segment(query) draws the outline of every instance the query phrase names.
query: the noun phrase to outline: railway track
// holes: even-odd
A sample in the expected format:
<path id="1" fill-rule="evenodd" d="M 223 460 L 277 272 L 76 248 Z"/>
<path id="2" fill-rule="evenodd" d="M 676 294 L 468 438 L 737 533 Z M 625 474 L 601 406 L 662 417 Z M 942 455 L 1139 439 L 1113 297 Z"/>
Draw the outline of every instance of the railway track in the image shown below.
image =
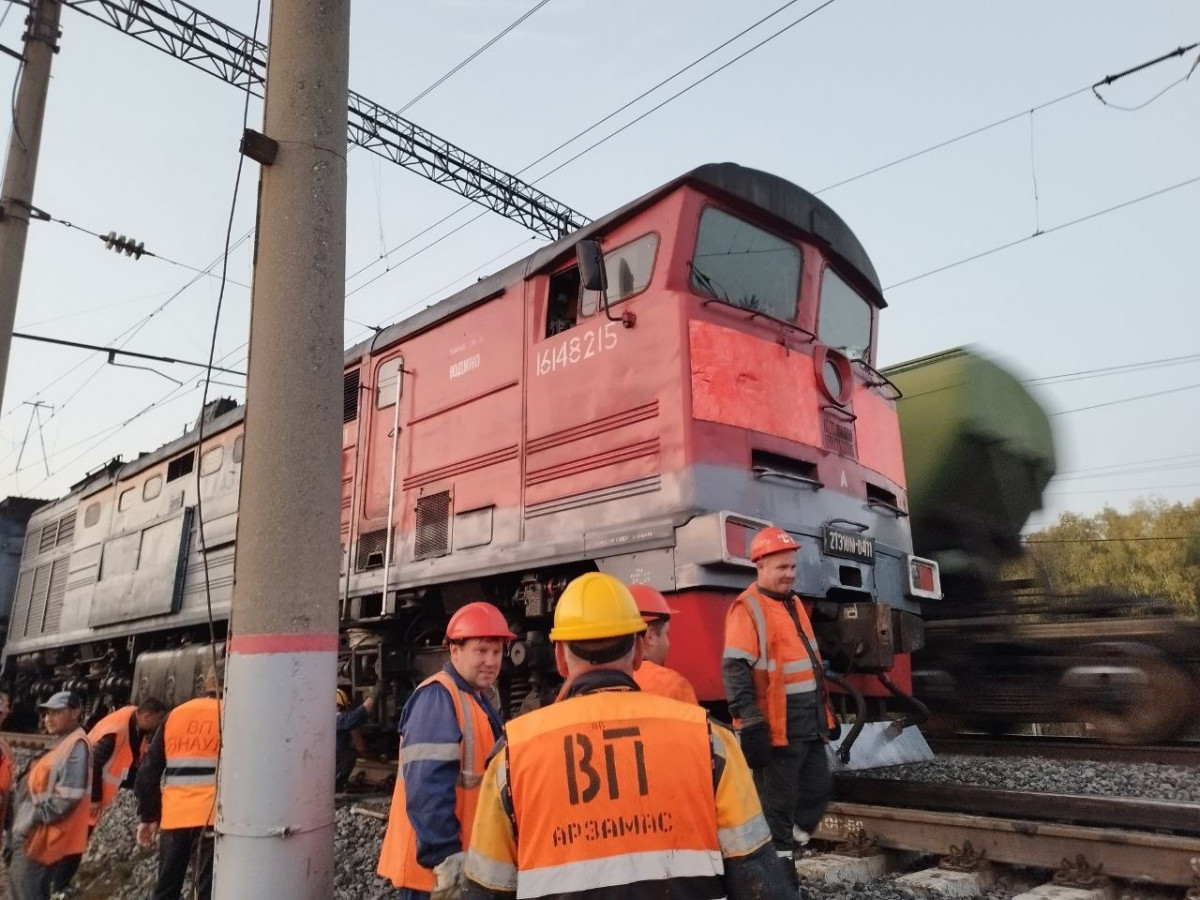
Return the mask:
<path id="1" fill-rule="evenodd" d="M 19 748 L 37 750 L 44 750 L 53 740 L 51 735 L 10 732 L 0 732 L 0 739 L 4 740 L 10 747 L 15 749 Z"/>
<path id="2" fill-rule="evenodd" d="M 1032 793 L 968 786 L 854 777 L 838 777 L 834 801 L 816 834 L 819 839 L 841 841 L 851 839 L 860 847 L 955 857 L 962 871 L 963 848 L 969 847 L 979 862 L 1057 870 L 1066 860 L 1078 862 L 1078 871 L 1103 872 L 1106 876 L 1138 883 L 1193 887 L 1197 876 L 1195 865 L 1200 856 L 1200 804 L 1093 796 Z"/>
<path id="3" fill-rule="evenodd" d="M 1035 756 L 1058 760 L 1086 760 L 1090 761 L 1188 766 L 1200 767 L 1200 741 L 1182 741 L 1148 745 L 1125 745 L 1101 743 L 1089 738 L 1016 735 L 955 734 L 944 736 L 927 736 L 928 743 L 935 753 L 1004 757 Z"/>

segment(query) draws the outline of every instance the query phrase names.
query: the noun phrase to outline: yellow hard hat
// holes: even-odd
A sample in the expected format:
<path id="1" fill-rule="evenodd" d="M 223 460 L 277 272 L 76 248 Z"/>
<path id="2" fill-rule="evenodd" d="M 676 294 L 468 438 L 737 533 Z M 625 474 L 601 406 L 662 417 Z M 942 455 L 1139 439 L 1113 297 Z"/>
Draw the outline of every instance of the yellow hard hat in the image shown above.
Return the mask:
<path id="1" fill-rule="evenodd" d="M 642 633 L 647 627 L 629 590 L 621 581 L 609 575 L 593 572 L 577 577 L 568 584 L 557 603 L 550 639 L 556 642 L 593 640 Z"/>
<path id="2" fill-rule="evenodd" d="M 345 690 L 338 688 L 336 691 L 336 701 L 338 709 L 345 709 L 350 707 L 350 698 Z"/>

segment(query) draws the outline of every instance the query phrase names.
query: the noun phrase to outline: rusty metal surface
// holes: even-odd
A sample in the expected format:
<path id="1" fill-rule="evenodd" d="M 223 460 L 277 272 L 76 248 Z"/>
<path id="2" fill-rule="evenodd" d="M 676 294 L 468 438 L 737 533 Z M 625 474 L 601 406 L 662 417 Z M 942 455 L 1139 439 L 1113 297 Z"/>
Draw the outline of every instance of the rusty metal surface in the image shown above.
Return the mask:
<path id="1" fill-rule="evenodd" d="M 856 830 L 865 830 L 885 849 L 926 852 L 947 855 L 967 842 L 991 862 L 1059 870 L 1065 861 L 1082 858 L 1103 865 L 1104 875 L 1151 884 L 1186 886 L 1194 885 L 1193 859 L 1200 858 L 1200 838 L 1158 834 L 1114 828 L 1098 828 L 949 812 L 884 807 L 857 803 L 834 802 L 814 835 L 821 840 L 840 841 Z"/>
<path id="2" fill-rule="evenodd" d="M 974 813 L 1009 818 L 1059 822 L 1099 827 L 1119 826 L 1123 828 L 1200 836 L 1200 804 L 1182 802 L 1094 796 L 1019 792 L 974 786 L 858 777 L 836 777 L 835 799 L 847 802 L 963 813 Z"/>
<path id="3" fill-rule="evenodd" d="M 1080 760 L 1127 763 L 1147 763 L 1167 765 L 1200 766 L 1200 742 L 1174 742 L 1152 745 L 1124 745 L 1104 744 L 1089 738 L 1053 737 L 1041 737 L 1029 735 L 1009 735 L 958 734 L 943 736 L 927 736 L 927 741 L 936 754 L 982 755 L 1002 757 L 1021 756 L 1036 756 L 1059 760 Z"/>

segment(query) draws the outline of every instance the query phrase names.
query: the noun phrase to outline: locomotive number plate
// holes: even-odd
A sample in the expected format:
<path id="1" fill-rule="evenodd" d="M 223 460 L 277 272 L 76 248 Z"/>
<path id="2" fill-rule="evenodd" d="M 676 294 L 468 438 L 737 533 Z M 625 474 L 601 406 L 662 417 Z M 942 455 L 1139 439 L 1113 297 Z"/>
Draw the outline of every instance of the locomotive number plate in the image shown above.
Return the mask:
<path id="1" fill-rule="evenodd" d="M 870 564 L 875 562 L 875 539 L 856 532 L 842 529 L 831 526 L 825 526 L 823 544 L 824 554 L 847 558 Z"/>

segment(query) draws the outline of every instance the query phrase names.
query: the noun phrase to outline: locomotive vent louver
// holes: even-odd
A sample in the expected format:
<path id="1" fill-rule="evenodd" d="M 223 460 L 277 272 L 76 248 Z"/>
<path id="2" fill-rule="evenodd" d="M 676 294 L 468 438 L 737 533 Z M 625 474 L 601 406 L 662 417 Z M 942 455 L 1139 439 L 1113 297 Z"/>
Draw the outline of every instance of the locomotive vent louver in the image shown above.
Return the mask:
<path id="1" fill-rule="evenodd" d="M 416 560 L 446 555 L 449 551 L 451 497 L 448 490 L 419 498 L 416 503 L 416 521 L 414 555 Z"/>
<path id="2" fill-rule="evenodd" d="M 359 392 L 360 375 L 358 370 L 353 370 L 344 374 L 343 387 L 343 423 L 347 423 L 356 419 L 358 414 Z"/>
<path id="3" fill-rule="evenodd" d="M 376 531 L 364 533 L 359 536 L 357 545 L 356 568 L 359 572 L 382 567 L 384 564 L 387 545 L 388 529 L 381 529 Z"/>

